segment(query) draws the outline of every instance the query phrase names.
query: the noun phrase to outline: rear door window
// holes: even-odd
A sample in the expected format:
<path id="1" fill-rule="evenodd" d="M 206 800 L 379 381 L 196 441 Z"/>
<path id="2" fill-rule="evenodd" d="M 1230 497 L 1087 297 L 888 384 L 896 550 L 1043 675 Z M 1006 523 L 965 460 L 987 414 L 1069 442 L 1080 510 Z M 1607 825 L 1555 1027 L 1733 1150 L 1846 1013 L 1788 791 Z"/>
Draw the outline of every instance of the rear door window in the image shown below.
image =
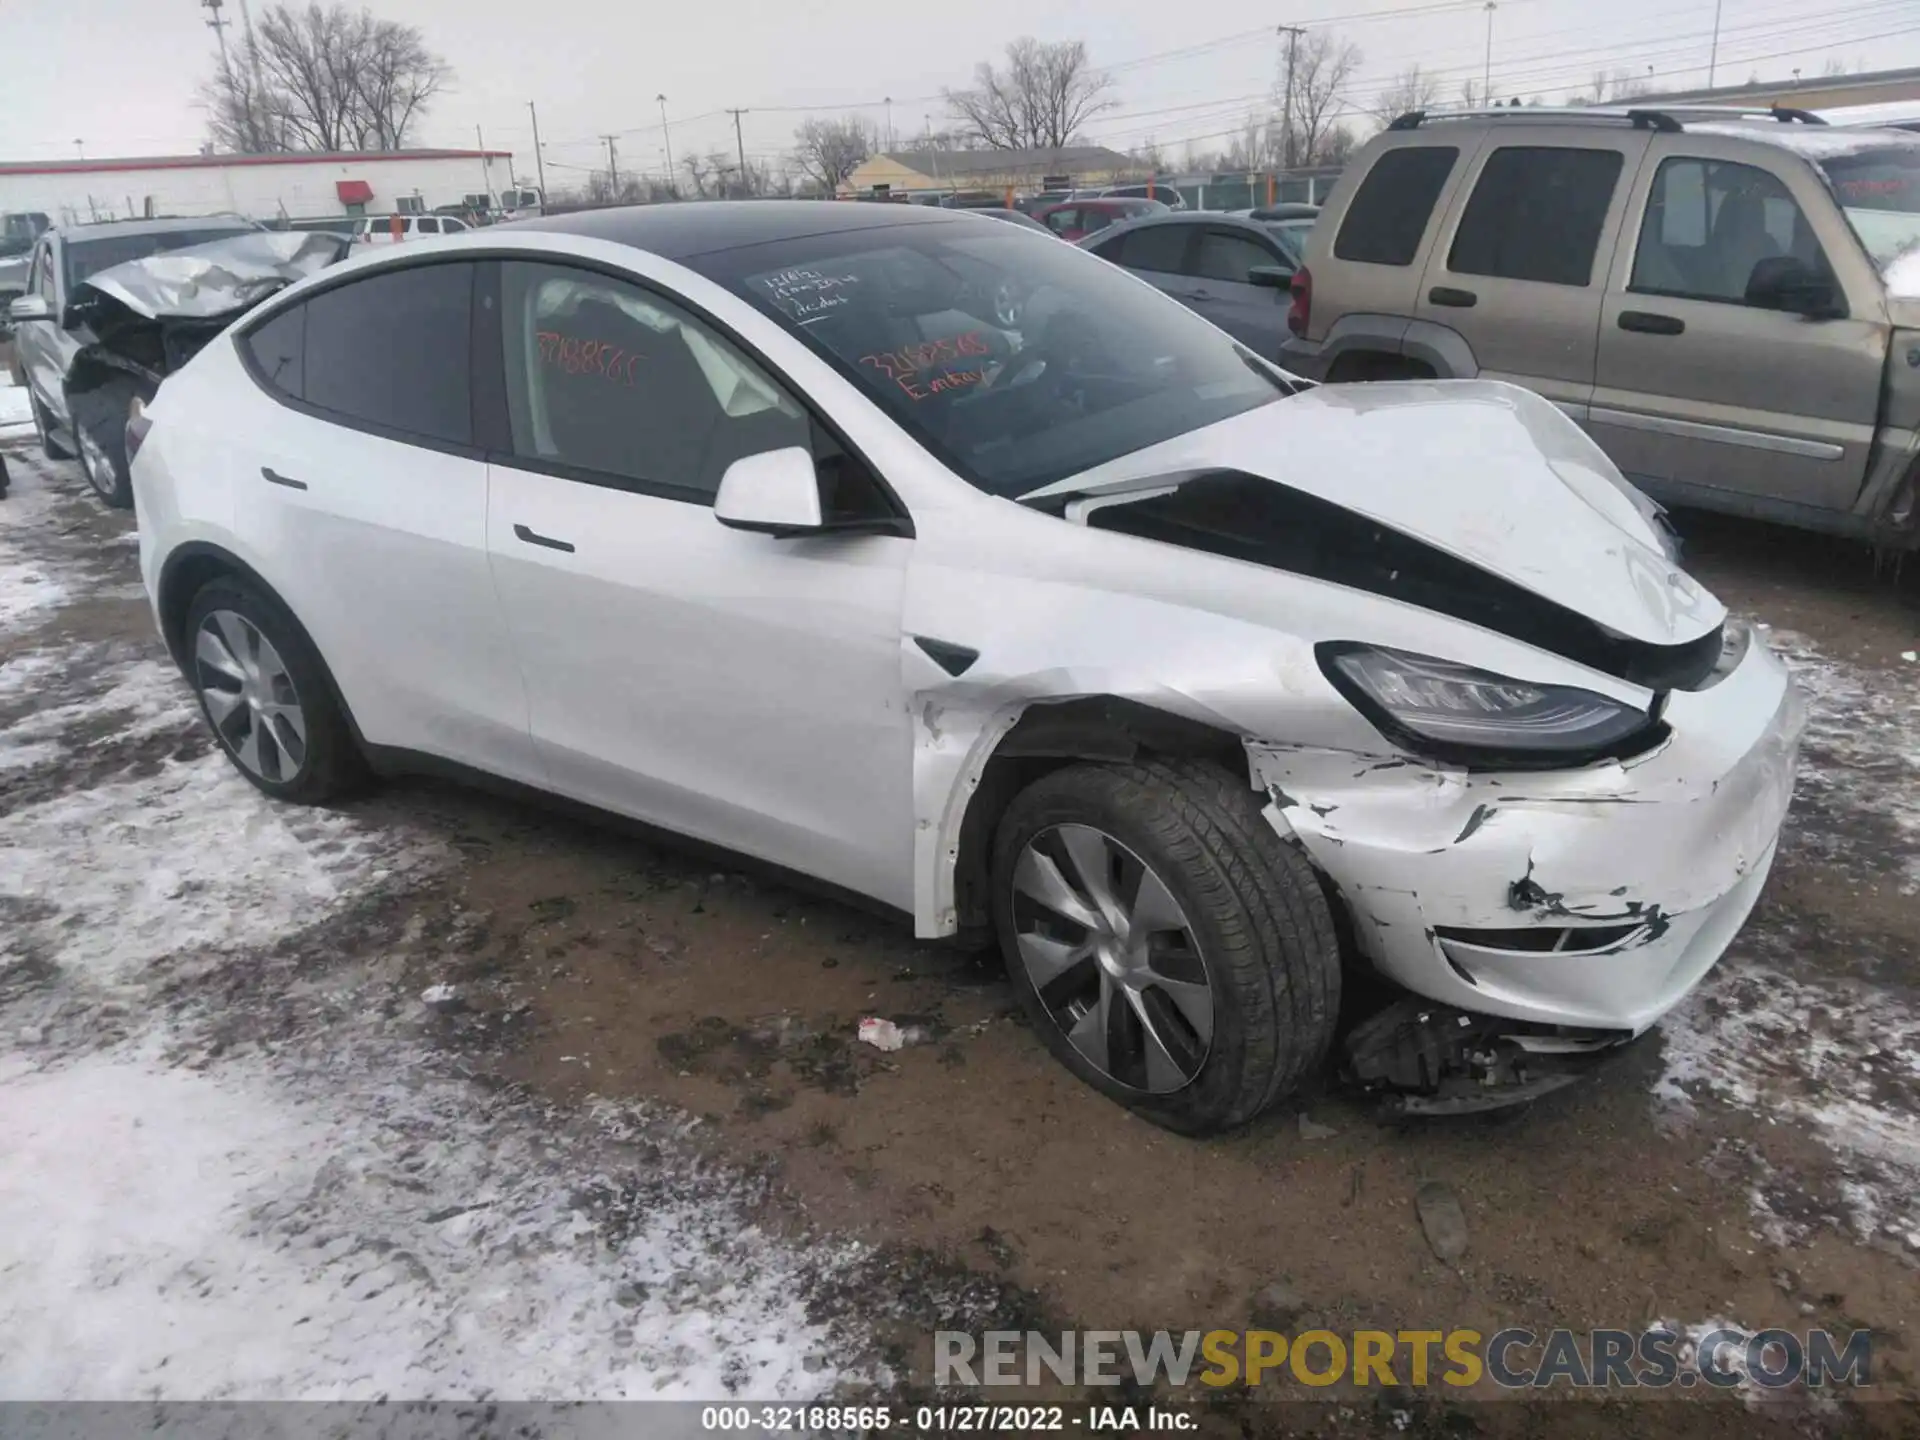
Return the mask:
<path id="1" fill-rule="evenodd" d="M 1363 179 L 1348 208 L 1333 248 L 1337 259 L 1403 267 L 1413 263 L 1437 201 L 1460 153 L 1454 146 L 1411 146 L 1390 150 L 1381 155 Z"/>
<path id="2" fill-rule="evenodd" d="M 272 318 L 249 333 L 240 342 L 261 380 L 274 390 L 295 400 L 304 399 L 303 379 L 306 305 L 297 305 Z"/>
<path id="3" fill-rule="evenodd" d="M 423 217 L 414 223 L 421 234 L 441 234 L 441 223 L 439 219 L 434 217 Z"/>
<path id="4" fill-rule="evenodd" d="M 1612 149 L 1513 146 L 1497 148 L 1485 163 L 1461 219 L 1447 262 L 1450 272 L 1581 287 L 1590 285 L 1599 240 L 1623 164 L 1622 154 Z"/>
<path id="5" fill-rule="evenodd" d="M 1251 271 L 1256 267 L 1271 267 L 1280 263 L 1280 259 L 1251 237 L 1227 230 L 1209 228 L 1203 233 L 1195 259 L 1195 273 L 1199 278 L 1252 285 Z"/>
<path id="6" fill-rule="evenodd" d="M 464 446 L 472 443 L 470 384 L 471 298 L 474 266 L 464 263 L 414 265 L 370 274 L 317 294 L 300 308 L 305 311 L 301 399 L 347 422 L 394 436 Z"/>
<path id="7" fill-rule="evenodd" d="M 1183 273 L 1188 244 L 1194 228 L 1185 224 L 1156 224 L 1133 230 L 1106 245 L 1100 253 L 1128 268 L 1157 273 Z"/>

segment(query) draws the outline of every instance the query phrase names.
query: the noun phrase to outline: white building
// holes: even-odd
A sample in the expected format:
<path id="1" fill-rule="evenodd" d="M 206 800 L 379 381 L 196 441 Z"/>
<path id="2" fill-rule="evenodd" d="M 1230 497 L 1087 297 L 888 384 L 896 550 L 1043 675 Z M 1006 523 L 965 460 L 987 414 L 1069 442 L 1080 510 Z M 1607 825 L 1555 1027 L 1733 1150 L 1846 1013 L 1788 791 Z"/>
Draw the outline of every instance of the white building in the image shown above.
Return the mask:
<path id="1" fill-rule="evenodd" d="M 386 213 L 456 204 L 475 193 L 496 194 L 513 184 L 511 152 L 491 150 L 425 150 L 323 154 L 208 155 L 0 163 L 0 213 L 46 213 L 56 224 L 156 216 L 193 217 L 233 212 L 260 220 Z"/>

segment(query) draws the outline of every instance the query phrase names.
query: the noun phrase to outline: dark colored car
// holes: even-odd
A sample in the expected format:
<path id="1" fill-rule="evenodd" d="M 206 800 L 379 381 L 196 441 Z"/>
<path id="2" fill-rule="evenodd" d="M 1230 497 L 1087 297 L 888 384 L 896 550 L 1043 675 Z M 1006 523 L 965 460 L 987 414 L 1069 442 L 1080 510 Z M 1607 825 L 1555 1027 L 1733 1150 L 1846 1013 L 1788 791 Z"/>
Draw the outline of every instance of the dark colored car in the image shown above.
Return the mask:
<path id="1" fill-rule="evenodd" d="M 1289 287 L 1300 258 L 1299 235 L 1286 228 L 1298 221 L 1261 222 L 1234 215 L 1187 211 L 1141 218 L 1082 242 L 1085 249 L 1126 268 L 1193 309 L 1266 358 L 1277 359 L 1288 332 Z"/>
<path id="2" fill-rule="evenodd" d="M 1170 213 L 1169 206 L 1153 200 L 1124 198 L 1099 198 L 1067 201 L 1035 212 L 1033 217 L 1062 239 L 1077 240 L 1104 230 L 1118 223 L 1144 216 Z"/>

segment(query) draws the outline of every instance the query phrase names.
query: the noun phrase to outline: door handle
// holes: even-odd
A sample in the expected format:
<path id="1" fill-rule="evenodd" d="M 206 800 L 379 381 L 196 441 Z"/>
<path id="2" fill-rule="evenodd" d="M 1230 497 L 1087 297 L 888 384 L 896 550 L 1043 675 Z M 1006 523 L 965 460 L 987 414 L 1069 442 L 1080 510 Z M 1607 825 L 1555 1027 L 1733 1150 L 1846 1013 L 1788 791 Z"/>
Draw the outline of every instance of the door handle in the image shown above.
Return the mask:
<path id="1" fill-rule="evenodd" d="M 304 491 L 309 488 L 306 482 L 279 474 L 269 467 L 262 466 L 261 471 L 262 477 L 268 482 L 285 487 Z"/>
<path id="2" fill-rule="evenodd" d="M 1628 310 L 1619 313 L 1617 321 L 1619 329 L 1658 335 L 1679 335 L 1685 332 L 1685 322 L 1677 317 L 1655 313 Z"/>
<path id="3" fill-rule="evenodd" d="M 513 528 L 516 537 L 525 542 L 567 553 L 573 553 L 576 547 L 570 542 L 541 535 L 522 524 L 515 524 Z"/>
<path id="4" fill-rule="evenodd" d="M 1434 305 L 1458 308 L 1473 308 L 1477 303 L 1477 293 L 1461 289 L 1442 286 L 1436 286 L 1429 290 L 1428 301 Z"/>

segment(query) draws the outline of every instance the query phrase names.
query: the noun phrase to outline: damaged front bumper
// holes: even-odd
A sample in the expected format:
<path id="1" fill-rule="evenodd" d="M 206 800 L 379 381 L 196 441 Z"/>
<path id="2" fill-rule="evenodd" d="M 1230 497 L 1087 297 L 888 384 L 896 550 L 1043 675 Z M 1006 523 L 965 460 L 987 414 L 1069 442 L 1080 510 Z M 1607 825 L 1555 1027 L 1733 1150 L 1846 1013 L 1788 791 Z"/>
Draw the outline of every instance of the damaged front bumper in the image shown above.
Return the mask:
<path id="1" fill-rule="evenodd" d="M 1471 773 L 1392 753 L 1369 755 L 1251 743 L 1248 747 L 1254 783 L 1272 798 L 1265 814 L 1278 831 L 1302 844 L 1350 909 L 1356 943 L 1380 971 L 1415 994 L 1469 1012 L 1544 1025 L 1635 1034 L 1649 1027 L 1693 987 L 1723 953 L 1753 907 L 1771 864 L 1791 795 L 1805 708 L 1780 661 L 1755 637 L 1741 661 L 1705 690 L 1672 693 L 1664 713 L 1670 735 L 1646 754 L 1555 773 Z"/>

